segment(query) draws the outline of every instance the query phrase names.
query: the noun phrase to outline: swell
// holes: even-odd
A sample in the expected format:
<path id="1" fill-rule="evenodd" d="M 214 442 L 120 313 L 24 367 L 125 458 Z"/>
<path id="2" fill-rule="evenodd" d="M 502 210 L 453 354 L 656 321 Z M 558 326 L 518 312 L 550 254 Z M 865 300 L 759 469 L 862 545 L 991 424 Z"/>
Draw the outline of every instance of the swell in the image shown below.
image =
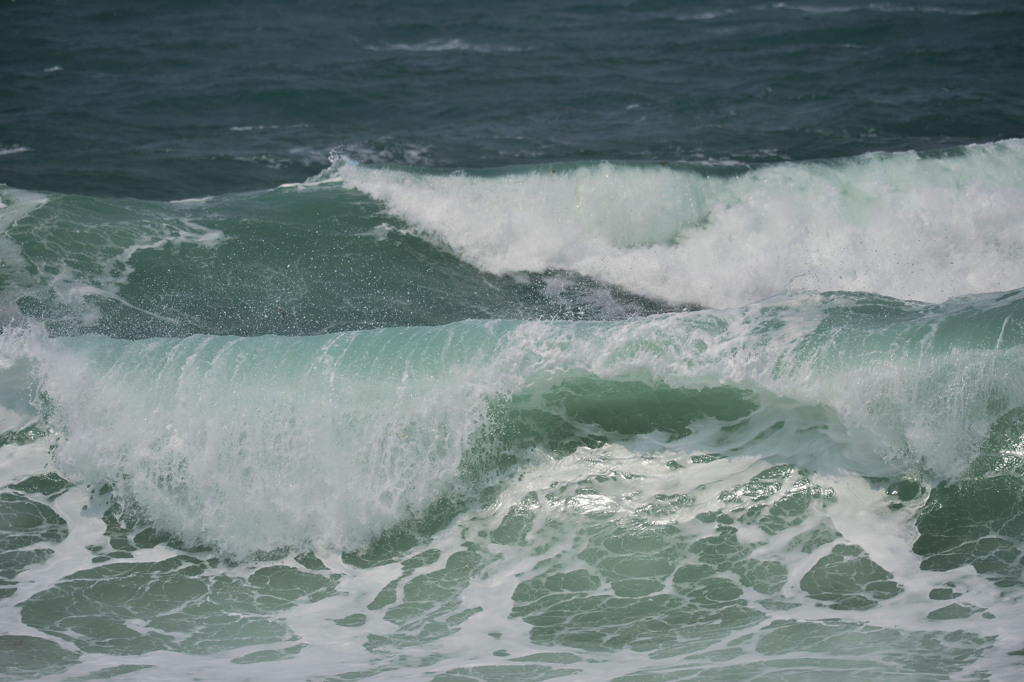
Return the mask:
<path id="1" fill-rule="evenodd" d="M 1022 285 L 1018 264 L 1023 254 L 1024 143 L 1011 140 L 923 156 L 916 153 L 872 154 L 833 161 L 776 164 L 734 171 L 678 166 L 602 163 L 469 173 L 442 173 L 359 166 L 342 157 L 315 182 L 337 182 L 372 196 L 417 233 L 450 247 L 459 257 L 492 274 L 569 270 L 656 300 L 718 308 L 742 305 L 785 290 L 866 291 L 902 298 L 938 302 L 957 295 L 1011 289 Z"/>
<path id="2" fill-rule="evenodd" d="M 965 298 L 940 305 L 913 304 L 871 295 L 785 296 L 736 310 L 678 313 L 618 322 L 470 321 L 435 327 L 384 329 L 304 337 L 191 336 L 183 339 L 116 340 L 94 335 L 58 338 L 24 328 L 4 331 L 4 364 L 9 370 L 33 377 L 36 387 L 7 407 L 13 413 L 31 403 L 44 412 L 42 433 L 56 432 L 54 464 L 63 475 L 101 487 L 110 486 L 161 529 L 238 555 L 285 546 L 354 548 L 437 507 L 483 503 L 511 477 L 545 460 L 606 443 L 629 443 L 641 439 L 680 451 L 747 455 L 822 472 L 852 471 L 865 476 L 903 476 L 958 480 L 980 455 L 1012 454 L 1022 436 L 1013 415 L 1024 408 L 1024 391 L 1017 380 L 1024 368 L 1024 293 Z"/>
<path id="3" fill-rule="evenodd" d="M 914 153 L 876 154 L 828 162 L 775 164 L 754 168 L 710 168 L 602 163 L 452 173 L 350 164 L 343 159 L 311 182 L 271 190 L 170 203 L 33 193 L 0 187 L 3 215 L 0 250 L 4 265 L 0 311 L 7 320 L 37 319 L 56 335 L 98 333 L 122 339 L 205 334 L 260 335 L 309 335 L 360 329 L 444 324 L 467 319 L 621 319 L 696 307 L 725 308 L 745 305 L 782 292 L 861 291 L 932 303 L 967 294 L 1012 290 L 1022 285 L 1019 264 L 1024 256 L 1024 143 L 1013 140 L 922 156 Z"/>
<path id="4" fill-rule="evenodd" d="M 196 334 L 264 335 L 312 335 L 359 329 L 443 324 L 472 318 L 615 319 L 680 309 L 565 270 L 500 276 L 482 271 L 443 248 L 420 238 L 384 213 L 382 206 L 364 195 L 335 185 L 322 187 L 283 187 L 268 191 L 168 203 L 44 194 L 0 188 L 0 201 L 5 202 L 0 249 L 4 266 L 0 310 L 5 321 L 38 320 L 54 335 L 96 333 L 119 338 L 179 337 Z"/>

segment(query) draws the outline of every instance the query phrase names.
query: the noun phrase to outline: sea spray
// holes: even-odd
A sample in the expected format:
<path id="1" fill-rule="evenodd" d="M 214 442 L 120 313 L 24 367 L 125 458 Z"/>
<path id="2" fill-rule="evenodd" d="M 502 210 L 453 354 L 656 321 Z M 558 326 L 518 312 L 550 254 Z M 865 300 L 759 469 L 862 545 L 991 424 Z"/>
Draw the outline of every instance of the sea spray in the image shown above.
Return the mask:
<path id="1" fill-rule="evenodd" d="M 337 186 L 283 187 L 266 191 L 172 203 L 104 200 L 64 195 L 48 197 L 0 189 L 12 204 L 2 247 L 6 285 L 2 299 L 11 319 L 38 319 L 55 335 L 98 333 L 119 338 L 181 337 L 192 334 L 259 335 L 316 335 L 344 330 L 441 324 L 471 318 L 569 319 L 622 318 L 680 309 L 571 272 L 525 273 L 504 277 L 482 272 L 421 238 L 389 224 L 380 204 L 360 193 Z"/>
<path id="2" fill-rule="evenodd" d="M 1024 402 L 1021 395 L 1022 8 L 1004 1 L 692 3 L 509 2 L 483 15 L 475 2 L 136 3 L 6 3 L 0 28 L 0 557 L 0 679 L 121 679 L 488 680 L 605 679 L 623 682 L 808 679 L 1018 680 L 1024 657 Z"/>
<path id="3" fill-rule="evenodd" d="M 1013 140 L 922 157 L 916 153 L 872 154 L 836 161 L 789 163 L 714 172 L 683 166 L 601 164 L 452 173 L 348 164 L 343 158 L 314 181 L 343 183 L 383 202 L 408 228 L 450 247 L 464 259 L 491 273 L 566 269 L 660 300 L 714 307 L 736 307 L 788 289 L 866 291 L 902 298 L 938 302 L 957 295 L 1009 289 L 1022 285 L 1018 264 L 1024 256 L 1021 198 L 1024 194 L 1024 142 Z"/>
<path id="4" fill-rule="evenodd" d="M 745 170 L 603 163 L 454 173 L 338 163 L 312 182 L 243 194 L 171 203 L 34 195 L 4 188 L 3 305 L 9 319 L 36 318 L 55 334 L 99 333 L 124 339 L 211 333 L 235 335 L 312 335 L 357 329 L 440 324 L 475 318 L 584 320 L 626 318 L 695 307 L 739 307 L 784 291 L 861 291 L 937 303 L 959 295 L 1016 289 L 1022 284 L 1018 265 L 1024 255 L 1022 145 L 1014 140 L 934 154 L 876 154 L 830 162 L 774 164 Z"/>
<path id="5" fill-rule="evenodd" d="M 555 322 L 471 321 L 438 327 L 376 330 L 310 337 L 193 337 L 131 341 L 92 336 L 61 338 L 5 331 L 7 363 L 31 360 L 49 427 L 62 434 L 53 461 L 61 474 L 99 487 L 108 484 L 162 530 L 239 555 L 286 546 L 354 549 L 447 499 L 459 505 L 483 502 L 479 491 L 506 480 L 538 457 L 570 453 L 577 448 L 641 437 L 668 443 L 689 437 L 742 443 L 783 429 L 762 445 L 761 457 L 811 469 L 943 479 L 960 477 L 978 455 L 993 422 L 1024 403 L 1017 377 L 1024 368 L 1021 292 L 965 298 L 936 307 L 867 295 L 790 295 L 734 310 L 679 313 L 621 322 Z M 802 428 L 821 431 L 815 439 L 799 435 Z"/>
<path id="6" fill-rule="evenodd" d="M 503 387 L 510 379 L 492 376 L 478 346 L 490 338 L 485 325 L 398 331 L 387 330 L 327 337 L 195 337 L 126 342 L 91 336 L 46 341 L 35 350 L 44 393 L 54 406 L 52 421 L 67 435 L 54 455 L 59 471 L 98 486 L 109 483 L 156 524 L 184 538 L 240 554 L 286 546 L 357 547 L 457 487 L 458 469 L 485 412 L 484 396 Z"/>

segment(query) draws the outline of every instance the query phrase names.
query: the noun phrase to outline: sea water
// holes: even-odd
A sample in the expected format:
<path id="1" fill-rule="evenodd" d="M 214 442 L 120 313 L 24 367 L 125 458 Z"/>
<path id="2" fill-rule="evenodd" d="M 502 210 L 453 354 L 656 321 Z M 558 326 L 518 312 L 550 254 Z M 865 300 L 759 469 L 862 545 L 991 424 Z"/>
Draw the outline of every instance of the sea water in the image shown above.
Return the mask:
<path id="1" fill-rule="evenodd" d="M 696 3 L 510 2 L 494 8 L 449 1 L 422 3 L 10 3 L 0 16 L 0 568 L 0 674 L 4 679 L 617 680 L 1016 679 L 1024 659 L 1024 223 L 1023 12 L 1003 3 Z"/>

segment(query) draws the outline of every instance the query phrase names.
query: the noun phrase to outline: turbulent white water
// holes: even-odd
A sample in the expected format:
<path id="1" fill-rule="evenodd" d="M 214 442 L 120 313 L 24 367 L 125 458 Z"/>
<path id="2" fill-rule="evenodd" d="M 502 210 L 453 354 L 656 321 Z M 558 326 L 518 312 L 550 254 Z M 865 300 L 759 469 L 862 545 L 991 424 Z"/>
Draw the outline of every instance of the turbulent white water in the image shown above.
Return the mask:
<path id="1" fill-rule="evenodd" d="M 528 424 L 535 409 L 576 430 L 673 440 L 712 417 L 729 423 L 755 412 L 762 429 L 777 421 L 789 425 L 762 454 L 825 473 L 850 470 L 863 475 L 961 476 L 998 416 L 1024 401 L 1020 292 L 930 306 L 865 295 L 828 296 L 792 295 L 733 310 L 680 313 L 618 323 L 466 322 L 444 327 L 365 331 L 313 337 L 213 337 L 121 341 L 98 336 L 52 339 L 39 330 L 5 331 L 2 359 L 12 388 L 38 380 L 52 427 L 63 432 L 54 460 L 59 472 L 98 487 L 109 481 L 160 528 L 239 556 L 289 546 L 346 550 L 361 547 L 381 533 L 447 497 L 466 497 L 502 471 L 481 472 L 495 453 L 508 452 L 532 460 L 531 447 L 547 456 L 557 429 L 550 425 L 517 440 L 506 434 Z M 4 416 L 10 428 L 21 428 L 33 418 L 32 389 L 9 391 Z M 822 429 L 823 440 L 800 433 L 805 428 Z"/>
<path id="2" fill-rule="evenodd" d="M 454 174 L 341 163 L 310 183 L 171 204 L 0 190 L 3 327 L 0 337 L 0 555 L 0 674 L 169 679 L 254 677 L 523 680 L 569 676 L 636 680 L 817 678 L 1012 679 L 1019 656 L 1024 439 L 1024 293 L 1020 287 L 1022 143 L 1011 141 L 937 155 L 891 154 L 705 174 L 690 168 L 596 164 Z"/>
<path id="3" fill-rule="evenodd" d="M 671 167 L 602 164 L 487 174 L 438 174 L 352 165 L 343 159 L 317 181 L 338 181 L 380 200 L 411 229 L 440 241 L 473 264 L 493 273 L 566 269 L 672 302 L 725 308 L 749 303 L 785 290 L 867 291 L 905 299 L 939 302 L 957 295 L 1012 289 L 1024 285 L 1024 141 L 1012 140 L 924 158 L 915 153 L 875 154 L 834 162 L 777 164 L 736 174 L 711 174 Z"/>

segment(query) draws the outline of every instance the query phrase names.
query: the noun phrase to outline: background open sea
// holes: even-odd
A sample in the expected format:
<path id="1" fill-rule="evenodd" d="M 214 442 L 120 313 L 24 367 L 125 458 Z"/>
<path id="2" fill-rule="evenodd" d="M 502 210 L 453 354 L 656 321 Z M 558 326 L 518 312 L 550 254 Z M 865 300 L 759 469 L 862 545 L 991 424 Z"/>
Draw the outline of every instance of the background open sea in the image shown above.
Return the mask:
<path id="1" fill-rule="evenodd" d="M 191 0 L 0 1 L 0 680 L 550 680 L 1017 680 L 1024 671 L 1024 5 L 996 0 L 597 1 Z"/>

